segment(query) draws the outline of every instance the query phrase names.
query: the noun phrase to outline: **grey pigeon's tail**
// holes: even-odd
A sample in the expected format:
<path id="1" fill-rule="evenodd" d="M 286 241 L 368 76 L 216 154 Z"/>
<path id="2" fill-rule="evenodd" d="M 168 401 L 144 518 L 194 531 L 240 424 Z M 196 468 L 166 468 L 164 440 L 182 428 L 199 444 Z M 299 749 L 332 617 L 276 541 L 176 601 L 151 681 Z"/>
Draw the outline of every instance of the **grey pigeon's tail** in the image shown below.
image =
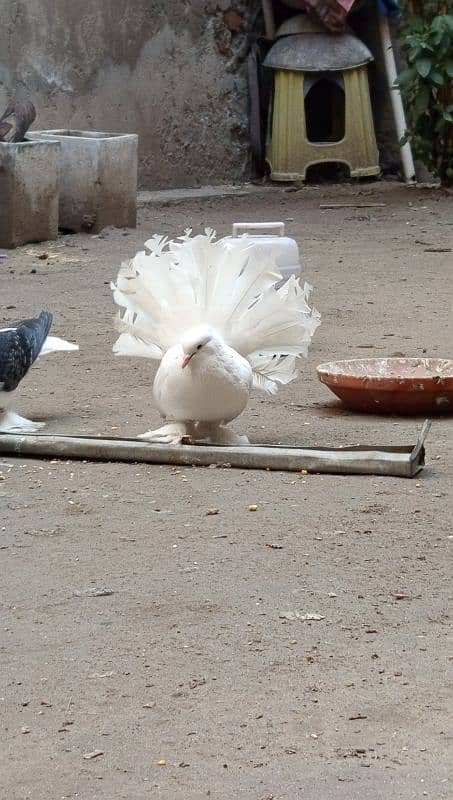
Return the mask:
<path id="1" fill-rule="evenodd" d="M 22 321 L 12 328 L 0 330 L 0 388 L 4 391 L 14 391 L 40 353 L 52 324 L 52 313 L 43 311 L 38 318 Z"/>

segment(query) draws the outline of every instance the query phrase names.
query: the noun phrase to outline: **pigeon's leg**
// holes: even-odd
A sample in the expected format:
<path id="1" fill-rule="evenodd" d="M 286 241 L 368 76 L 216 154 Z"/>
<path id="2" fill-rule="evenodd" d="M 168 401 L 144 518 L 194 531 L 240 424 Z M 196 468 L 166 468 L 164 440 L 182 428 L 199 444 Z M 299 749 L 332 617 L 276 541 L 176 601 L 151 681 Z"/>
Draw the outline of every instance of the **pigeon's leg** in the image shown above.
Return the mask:
<path id="1" fill-rule="evenodd" d="M 227 446 L 240 446 L 250 444 L 247 436 L 237 434 L 223 425 L 218 424 L 198 423 L 196 432 L 194 438 L 196 442 L 201 442 L 214 445 Z"/>
<path id="2" fill-rule="evenodd" d="M 155 443 L 174 445 L 181 444 L 184 438 L 187 437 L 192 438 L 194 431 L 194 424 L 187 422 L 178 422 L 176 423 L 171 423 L 155 430 L 140 434 L 137 438 L 150 442 Z"/>
<path id="3" fill-rule="evenodd" d="M 36 432 L 46 424 L 43 422 L 35 422 L 22 417 L 11 411 L 5 411 L 0 408 L 0 433 L 32 433 Z"/>

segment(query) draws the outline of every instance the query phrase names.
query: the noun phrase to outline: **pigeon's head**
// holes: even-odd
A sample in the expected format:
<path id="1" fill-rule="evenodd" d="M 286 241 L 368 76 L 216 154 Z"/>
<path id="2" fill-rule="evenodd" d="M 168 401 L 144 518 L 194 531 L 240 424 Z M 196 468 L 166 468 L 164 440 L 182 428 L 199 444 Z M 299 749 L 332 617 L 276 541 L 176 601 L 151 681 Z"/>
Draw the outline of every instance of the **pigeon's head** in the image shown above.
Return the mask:
<path id="1" fill-rule="evenodd" d="M 205 326 L 189 331 L 181 341 L 183 353 L 182 368 L 184 369 L 190 362 L 194 356 L 196 356 L 200 353 L 205 353 L 209 350 L 212 350 L 212 346 L 215 341 L 215 336 L 213 332 L 210 328 Z"/>

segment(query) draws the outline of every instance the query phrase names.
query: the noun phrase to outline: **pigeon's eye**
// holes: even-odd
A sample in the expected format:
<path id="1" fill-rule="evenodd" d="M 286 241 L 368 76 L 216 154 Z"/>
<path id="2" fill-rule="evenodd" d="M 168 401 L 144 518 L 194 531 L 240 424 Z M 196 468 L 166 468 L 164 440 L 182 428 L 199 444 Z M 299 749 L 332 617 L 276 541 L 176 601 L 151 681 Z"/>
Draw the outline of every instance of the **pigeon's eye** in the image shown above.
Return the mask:
<path id="1" fill-rule="evenodd" d="M 197 346 L 197 350 L 200 350 L 202 346 L 202 344 L 200 344 Z"/>

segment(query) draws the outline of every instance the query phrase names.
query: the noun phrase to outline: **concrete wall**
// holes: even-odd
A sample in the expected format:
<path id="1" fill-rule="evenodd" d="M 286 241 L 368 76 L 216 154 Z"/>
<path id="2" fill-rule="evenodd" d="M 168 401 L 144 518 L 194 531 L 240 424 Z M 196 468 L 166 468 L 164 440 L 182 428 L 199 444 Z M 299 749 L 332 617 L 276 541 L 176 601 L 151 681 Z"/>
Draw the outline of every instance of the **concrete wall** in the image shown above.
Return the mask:
<path id="1" fill-rule="evenodd" d="M 36 128 L 81 128 L 138 133 L 140 137 L 140 185 L 150 188 L 182 187 L 240 179 L 247 175 L 249 163 L 246 67 L 244 61 L 247 50 L 247 28 L 252 26 L 258 3 L 252 0 L 72 0 L 0 0 L 0 108 L 13 95 L 32 98 L 37 110 Z"/>
<path id="2" fill-rule="evenodd" d="M 248 97 L 246 61 L 250 34 L 262 25 L 259 0 L 83 0 L 0 0 L 0 109 L 12 95 L 32 98 L 38 112 L 34 128 L 80 128 L 139 133 L 139 185 L 152 189 L 203 185 L 240 180 L 250 176 Z M 370 0 L 360 13 L 350 16 L 353 26 L 378 57 L 370 72 L 376 130 L 383 166 L 398 162 L 398 154 L 377 31 L 375 0 Z"/>

